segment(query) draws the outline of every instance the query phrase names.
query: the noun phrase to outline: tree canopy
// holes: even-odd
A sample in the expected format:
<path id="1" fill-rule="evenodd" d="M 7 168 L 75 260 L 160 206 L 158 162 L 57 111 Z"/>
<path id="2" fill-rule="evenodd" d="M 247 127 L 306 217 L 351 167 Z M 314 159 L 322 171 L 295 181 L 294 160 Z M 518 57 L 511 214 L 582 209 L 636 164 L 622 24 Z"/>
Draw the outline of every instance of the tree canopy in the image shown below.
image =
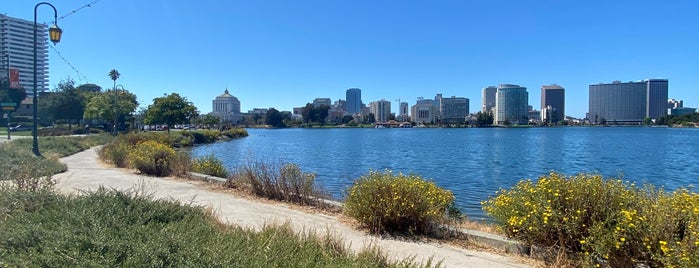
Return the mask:
<path id="1" fill-rule="evenodd" d="M 283 121 L 283 117 L 281 113 L 277 110 L 273 108 L 270 108 L 267 112 L 265 116 L 265 119 L 266 123 L 276 128 L 281 128 L 285 127 L 285 125 Z"/>
<path id="2" fill-rule="evenodd" d="M 188 121 L 198 115 L 198 111 L 196 107 L 184 97 L 181 97 L 178 93 L 173 93 L 166 96 L 153 99 L 153 104 L 149 105 L 146 111 L 144 122 L 146 124 L 164 124 L 168 126 L 168 131 L 174 124 L 188 123 Z"/>
<path id="3" fill-rule="evenodd" d="M 112 90 L 104 92 L 94 93 L 95 94 L 86 105 L 84 116 L 87 119 L 94 119 L 108 122 L 112 122 L 115 118 L 115 110 L 116 112 L 117 121 L 123 122 L 126 117 L 132 115 L 135 111 L 139 104 L 135 95 L 127 90 L 120 90 L 115 92 Z"/>
<path id="4" fill-rule="evenodd" d="M 73 122 L 80 121 L 83 117 L 85 106 L 85 95 L 74 87 L 74 81 L 70 79 L 59 82 L 59 83 L 54 92 L 48 94 L 39 101 L 38 111 L 43 122 L 53 122 L 57 120 L 66 120 L 69 125 Z"/>

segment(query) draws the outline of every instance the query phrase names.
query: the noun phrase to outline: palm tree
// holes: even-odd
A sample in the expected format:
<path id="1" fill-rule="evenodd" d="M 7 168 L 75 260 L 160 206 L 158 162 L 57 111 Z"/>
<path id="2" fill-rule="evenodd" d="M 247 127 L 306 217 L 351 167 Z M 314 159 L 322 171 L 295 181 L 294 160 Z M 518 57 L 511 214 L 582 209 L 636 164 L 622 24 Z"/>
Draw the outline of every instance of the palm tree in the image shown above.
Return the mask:
<path id="1" fill-rule="evenodd" d="M 115 99 L 114 104 L 115 105 L 114 110 L 114 116 L 113 135 L 116 136 L 117 134 L 117 122 L 118 114 L 117 116 L 116 97 L 117 97 L 116 92 L 116 80 L 120 78 L 120 73 L 115 69 L 111 69 L 108 75 L 113 81 L 113 87 Z"/>
<path id="2" fill-rule="evenodd" d="M 114 89 L 116 86 L 116 80 L 118 80 L 120 76 L 120 74 L 116 69 L 112 69 L 109 73 L 108 75 L 114 82 Z"/>

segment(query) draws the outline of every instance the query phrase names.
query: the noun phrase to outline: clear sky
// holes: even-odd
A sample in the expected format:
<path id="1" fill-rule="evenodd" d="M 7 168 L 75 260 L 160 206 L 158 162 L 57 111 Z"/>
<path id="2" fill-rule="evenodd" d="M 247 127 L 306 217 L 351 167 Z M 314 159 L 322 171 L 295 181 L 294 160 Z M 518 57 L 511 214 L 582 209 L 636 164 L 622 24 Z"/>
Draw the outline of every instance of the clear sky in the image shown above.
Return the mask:
<path id="1" fill-rule="evenodd" d="M 118 82 L 137 95 L 143 107 L 156 97 L 175 92 L 192 101 L 204 114 L 211 111 L 211 101 L 226 89 L 240 99 L 242 111 L 272 107 L 282 111 L 302 106 L 318 97 L 344 100 L 346 88 L 362 88 L 362 100 L 366 103 L 382 99 L 390 100 L 395 113 L 398 99 L 413 105 L 418 97 L 433 98 L 437 94 L 470 98 L 470 112 L 480 110 L 482 88 L 503 83 L 518 84 L 528 88 L 530 105 L 540 109 L 540 87 L 545 84 L 558 84 L 566 88 L 566 113 L 571 116 L 584 117 L 588 107 L 588 88 L 590 84 L 658 78 L 669 79 L 669 97 L 685 100 L 685 106 L 699 107 L 699 0 L 664 1 L 629 0 L 613 1 L 508 1 L 488 0 L 476 1 L 286 0 L 282 1 L 260 0 L 198 0 L 54 0 L 60 18 L 58 24 L 64 31 L 63 40 L 50 51 L 50 88 L 68 77 L 80 84 L 90 82 L 110 89 L 109 70 L 116 69 L 122 74 Z M 0 7 L 0 13 L 33 21 L 33 7 L 39 1 L 5 0 Z M 49 6 L 40 6 L 38 22 L 51 22 L 54 14 Z"/>

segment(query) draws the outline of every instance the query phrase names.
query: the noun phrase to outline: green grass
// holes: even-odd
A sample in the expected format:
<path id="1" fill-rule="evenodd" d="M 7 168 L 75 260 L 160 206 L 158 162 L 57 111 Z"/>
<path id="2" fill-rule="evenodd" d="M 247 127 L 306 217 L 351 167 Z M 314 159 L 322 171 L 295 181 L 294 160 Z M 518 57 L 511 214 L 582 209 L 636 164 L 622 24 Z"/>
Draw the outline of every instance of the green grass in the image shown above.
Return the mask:
<path id="1" fill-rule="evenodd" d="M 104 189 L 78 196 L 62 196 L 49 191 L 28 192 L 3 189 L 0 193 L 0 267 L 92 267 L 96 266 L 181 267 L 420 267 L 410 260 L 391 262 L 374 248 L 355 253 L 346 248 L 343 242 L 326 236 L 319 236 L 309 233 L 296 233 L 286 225 L 265 227 L 260 231 L 239 227 L 225 226 L 217 222 L 211 214 L 199 207 L 184 206 L 172 201 L 153 201 L 148 195 Z M 428 262 L 425 267 L 434 266 Z"/>
<path id="2" fill-rule="evenodd" d="M 14 139 L 0 145 L 0 160 L 0 181 L 5 180 L 20 180 L 30 178 L 36 179 L 53 175 L 65 171 L 67 167 L 58 161 L 58 158 L 74 154 L 96 145 L 103 144 L 112 139 L 110 135 L 92 135 L 85 137 L 41 137 L 39 140 L 39 150 L 45 157 L 42 158 L 36 157 L 32 154 L 32 139 L 25 138 L 19 139 Z"/>

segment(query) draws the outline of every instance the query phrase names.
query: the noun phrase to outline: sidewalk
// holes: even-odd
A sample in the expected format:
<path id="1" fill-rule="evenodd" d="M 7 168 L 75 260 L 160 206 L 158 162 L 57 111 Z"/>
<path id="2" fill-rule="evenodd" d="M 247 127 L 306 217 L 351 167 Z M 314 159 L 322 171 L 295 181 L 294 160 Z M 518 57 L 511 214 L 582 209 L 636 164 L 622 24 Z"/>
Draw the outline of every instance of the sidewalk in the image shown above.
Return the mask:
<path id="1" fill-rule="evenodd" d="M 88 190 L 95 190 L 101 186 L 123 190 L 130 189 L 143 189 L 148 193 L 152 193 L 153 197 L 177 200 L 185 204 L 211 207 L 223 222 L 259 229 L 265 224 L 289 222 L 296 230 L 315 230 L 319 233 L 323 234 L 329 231 L 332 235 L 339 238 L 356 250 L 368 245 L 378 245 L 390 258 L 403 259 L 414 255 L 416 261 L 423 261 L 432 256 L 437 261 L 442 260 L 443 267 L 530 267 L 520 263 L 514 258 L 491 253 L 464 249 L 440 243 L 409 242 L 386 239 L 368 235 L 362 231 L 354 229 L 340 222 L 336 217 L 317 213 L 308 213 L 291 209 L 286 205 L 261 203 L 210 190 L 204 181 L 186 181 L 170 178 L 157 178 L 138 175 L 124 169 L 112 168 L 98 161 L 96 151 L 92 148 L 77 154 L 60 159 L 68 165 L 68 171 L 54 176 L 57 180 L 57 189 L 63 192 L 72 193 Z"/>

